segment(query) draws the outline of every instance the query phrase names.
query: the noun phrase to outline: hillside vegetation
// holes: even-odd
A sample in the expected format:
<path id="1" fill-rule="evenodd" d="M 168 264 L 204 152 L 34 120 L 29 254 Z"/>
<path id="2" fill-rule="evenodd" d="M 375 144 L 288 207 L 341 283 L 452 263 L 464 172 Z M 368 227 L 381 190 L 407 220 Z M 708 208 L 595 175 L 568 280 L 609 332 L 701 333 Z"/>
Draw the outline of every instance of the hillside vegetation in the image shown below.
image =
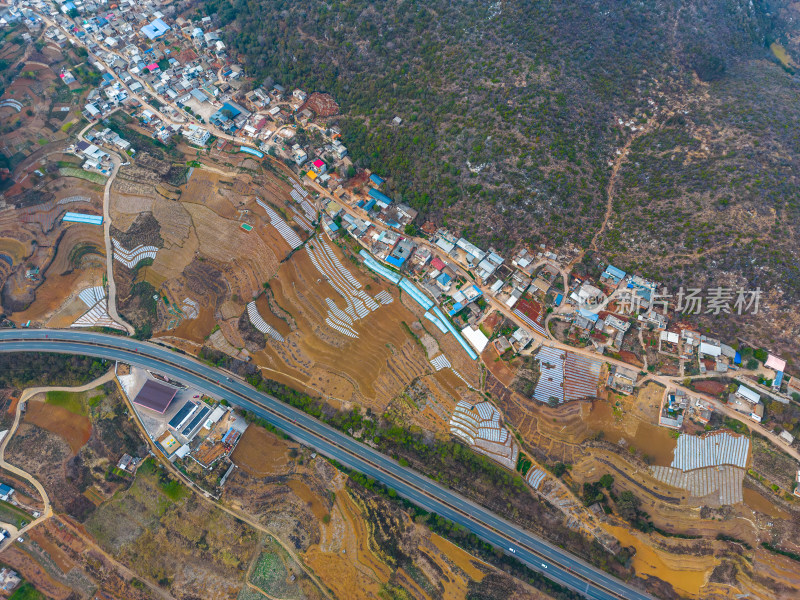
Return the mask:
<path id="1" fill-rule="evenodd" d="M 766 343 L 778 351 L 798 328 L 779 309 L 800 296 L 798 269 L 798 113 L 800 109 L 798 81 L 769 51 L 770 43 L 781 42 L 792 55 L 797 37 L 787 28 L 800 16 L 790 3 L 741 0 L 661 1 L 634 3 L 613 1 L 499 2 L 390 0 L 377 4 L 364 0 L 331 3 L 252 0 L 209 0 L 202 7 L 224 24 L 230 50 L 241 55 L 254 80 L 333 93 L 342 108 L 340 127 L 353 160 L 390 178 L 389 192 L 420 210 L 424 217 L 482 244 L 508 251 L 513 245 L 542 243 L 596 250 L 595 260 L 613 259 L 621 268 L 636 269 L 669 285 L 759 287 L 770 294 L 769 315 L 735 321 L 722 333 L 749 336 L 766 330 Z M 395 115 L 404 119 L 400 126 L 391 125 Z"/>

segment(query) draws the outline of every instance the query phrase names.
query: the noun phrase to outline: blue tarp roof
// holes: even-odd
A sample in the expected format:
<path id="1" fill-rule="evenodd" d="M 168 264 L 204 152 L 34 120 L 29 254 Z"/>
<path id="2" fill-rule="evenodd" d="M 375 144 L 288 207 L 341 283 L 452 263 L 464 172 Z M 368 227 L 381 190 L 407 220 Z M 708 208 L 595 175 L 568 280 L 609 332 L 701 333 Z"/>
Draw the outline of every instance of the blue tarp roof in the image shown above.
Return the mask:
<path id="1" fill-rule="evenodd" d="M 369 189 L 369 196 L 377 201 L 380 201 L 388 205 L 392 203 L 392 199 L 387 196 L 381 192 L 375 189 Z"/>
<path id="2" fill-rule="evenodd" d="M 737 351 L 735 354 L 734 360 L 734 364 L 739 365 L 737 364 L 741 364 L 741 359 L 742 361 L 741 354 Z"/>
<path id="3" fill-rule="evenodd" d="M 159 18 L 153 21 L 149 24 L 142 27 L 141 32 L 151 40 L 155 39 L 163 35 L 172 28 Z"/>
<path id="4" fill-rule="evenodd" d="M 370 179 L 376 186 L 380 186 L 384 181 L 381 177 L 376 174 L 371 174 Z"/>

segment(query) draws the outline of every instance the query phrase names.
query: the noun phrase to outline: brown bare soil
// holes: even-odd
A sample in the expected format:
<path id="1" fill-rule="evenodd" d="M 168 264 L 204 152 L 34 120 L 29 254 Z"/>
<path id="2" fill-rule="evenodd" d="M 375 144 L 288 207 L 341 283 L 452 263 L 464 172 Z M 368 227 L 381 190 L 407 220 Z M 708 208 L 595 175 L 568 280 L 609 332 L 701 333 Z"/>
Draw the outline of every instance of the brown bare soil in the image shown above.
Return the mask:
<path id="1" fill-rule="evenodd" d="M 625 546 L 632 546 L 637 550 L 633 560 L 633 565 L 638 575 L 651 575 L 669 583 L 676 589 L 692 598 L 700 598 L 701 589 L 705 583 L 707 575 L 717 564 L 717 560 L 712 556 L 704 557 L 676 555 L 657 550 L 652 545 L 646 537 L 641 538 L 636 534 L 625 528 L 608 525 L 603 525 L 604 529 L 613 535 Z"/>
<path id="2" fill-rule="evenodd" d="M 714 396 L 718 396 L 726 391 L 727 387 L 725 383 L 713 381 L 696 381 L 698 382 L 693 382 L 692 387 L 698 391 L 709 394 Z"/>
<path id="3" fill-rule="evenodd" d="M 344 490 L 336 495 L 336 505 L 331 515 L 331 521 L 327 526 L 323 526 L 320 544 L 309 549 L 304 556 L 306 562 L 331 588 L 336 597 L 346 597 L 357 589 L 361 598 L 379 598 L 383 583 L 388 581 L 392 573 L 388 565 L 375 554 L 371 548 L 370 539 L 371 535 L 367 524 L 362 517 L 361 510 Z"/>
<path id="4" fill-rule="evenodd" d="M 286 444 L 275 436 L 262 428 L 251 426 L 246 430 L 231 456 L 231 461 L 254 477 L 264 477 L 282 472 L 288 463 L 288 448 Z"/>
<path id="5" fill-rule="evenodd" d="M 73 455 L 88 442 L 91 434 L 91 423 L 89 418 L 74 413 L 64 408 L 47 404 L 42 401 L 29 401 L 24 422 L 43 428 L 63 438 L 68 444 Z"/>
<path id="6" fill-rule="evenodd" d="M 97 399 L 90 411 L 91 420 L 62 408 L 33 399 L 29 401 L 26 415 L 6 450 L 6 459 L 30 473 L 40 481 L 48 492 L 56 510 L 84 520 L 96 506 L 83 494 L 92 487 L 106 501 L 126 482 L 118 478 L 105 478 L 106 467 L 126 452 L 134 456 L 143 456 L 146 449 L 133 424 L 123 413 L 124 405 L 116 387 L 106 386 L 101 390 L 94 390 L 86 394 Z"/>
<path id="7" fill-rule="evenodd" d="M 504 361 L 500 358 L 493 344 L 489 344 L 481 355 L 481 359 L 497 380 L 507 387 L 511 386 L 515 375 L 514 370 Z"/>
<path id="8" fill-rule="evenodd" d="M 20 209 L 0 211 L 0 253 L 12 258 L 12 266 L 0 259 L 0 283 L 2 287 L 2 305 L 7 313 L 20 313 L 11 318 L 18 320 L 42 320 L 58 307 L 65 296 L 64 290 L 71 290 L 81 275 L 100 267 L 103 259 L 102 229 L 88 225 L 76 224 L 62 224 L 58 219 L 66 210 L 80 210 L 97 213 L 99 203 L 94 186 L 88 188 L 80 180 L 67 179 L 63 183 L 61 178 L 34 193 L 42 195 L 43 201 Z M 56 199 L 70 195 L 88 197 L 90 201 L 58 205 Z M 25 277 L 27 268 L 40 268 L 39 278 L 30 279 Z M 43 287 L 41 307 L 36 302 L 38 288 Z"/>
<path id="9" fill-rule="evenodd" d="M 754 510 L 775 518 L 784 519 L 792 519 L 794 515 L 782 509 L 772 501 L 754 489 L 744 486 L 743 491 L 744 503 Z"/>
<path id="10" fill-rule="evenodd" d="M 25 580 L 35 582 L 36 588 L 54 600 L 67 600 L 73 591 L 67 586 L 55 580 L 35 558 L 30 552 L 14 544 L 3 552 L 3 561 L 19 573 Z"/>
<path id="11" fill-rule="evenodd" d="M 280 269 L 277 276 L 270 283 L 275 302 L 287 312 L 298 329 L 288 337 L 286 344 L 270 345 L 262 352 L 268 359 L 262 364 L 278 371 L 284 371 L 288 367 L 297 373 L 296 377 L 340 400 L 360 404 L 382 413 L 393 399 L 413 380 L 433 372 L 426 353 L 402 326 L 402 322 L 419 329 L 418 337 L 426 331 L 416 323 L 423 312 L 398 301 L 378 309 L 353 325 L 360 339 L 349 338 L 330 328 L 324 321 L 328 309 L 324 299 L 328 296 L 343 307 L 342 299 L 311 263 L 305 251 L 297 251 Z M 437 331 L 429 331 L 459 372 L 477 385 L 477 365 L 469 360 L 451 336 L 443 336 Z M 340 257 L 341 262 L 364 284 L 369 284 L 368 294 L 374 295 L 387 286 L 377 278 L 367 278 L 363 272 L 345 257 Z M 450 388 L 465 387 L 462 381 L 443 372 L 437 379 Z M 262 300 L 259 308 L 267 308 Z M 270 318 L 265 309 L 263 316 Z M 332 246 L 338 255 L 339 249 Z"/>
<path id="12" fill-rule="evenodd" d="M 304 482 L 296 479 L 292 479 L 287 484 L 294 494 L 309 506 L 313 515 L 317 520 L 321 521 L 328 513 L 327 509 L 319 499 Z"/>
<path id="13" fill-rule="evenodd" d="M 325 93 L 313 92 L 308 98 L 306 102 L 299 110 L 307 108 L 314 112 L 318 116 L 323 118 L 332 116 L 338 114 L 339 110 L 339 106 L 338 105 L 330 94 Z"/>
<path id="14" fill-rule="evenodd" d="M 197 319 L 184 319 L 175 329 L 158 333 L 153 337 L 169 336 L 173 336 L 201 344 L 211 332 L 216 324 L 213 308 L 201 307 Z"/>

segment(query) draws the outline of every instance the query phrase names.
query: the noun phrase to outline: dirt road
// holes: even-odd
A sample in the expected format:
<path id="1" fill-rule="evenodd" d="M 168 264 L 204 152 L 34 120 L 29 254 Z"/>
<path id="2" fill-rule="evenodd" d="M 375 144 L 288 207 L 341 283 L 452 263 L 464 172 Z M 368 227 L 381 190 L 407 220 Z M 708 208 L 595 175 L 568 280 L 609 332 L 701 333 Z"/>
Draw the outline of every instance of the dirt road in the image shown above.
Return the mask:
<path id="1" fill-rule="evenodd" d="M 104 239 L 106 255 L 106 265 L 108 288 L 107 308 L 109 316 L 117 323 L 123 326 L 129 335 L 133 335 L 135 331 L 131 325 L 122 319 L 118 313 L 116 305 L 116 289 L 113 271 L 113 247 L 110 232 L 111 223 L 110 210 L 110 195 L 112 184 L 123 161 L 116 153 L 107 150 L 112 160 L 112 171 L 105 184 L 103 200 L 103 217 Z M 89 123 L 78 135 L 78 139 L 85 141 L 85 133 L 96 123 Z"/>
<path id="2" fill-rule="evenodd" d="M 263 525 L 248 514 L 241 511 L 232 509 L 213 497 L 206 491 L 200 488 L 190 479 L 179 470 L 168 460 L 162 454 L 144 428 L 124 391 L 117 381 L 118 387 L 128 407 L 129 412 L 151 449 L 153 456 L 177 478 L 182 482 L 200 498 L 204 501 L 212 504 L 217 508 L 246 523 L 255 529 L 272 537 L 291 557 L 329 600 L 334 600 L 327 588 L 320 581 L 314 572 L 307 568 L 303 562 L 290 545 L 286 544 L 271 530 Z"/>
<path id="3" fill-rule="evenodd" d="M 74 387 L 38 387 L 25 389 L 17 403 L 14 422 L 0 445 L 0 467 L 26 480 L 35 488 L 42 498 L 44 509 L 39 517 L 18 531 L 16 535 L 6 539 L 0 547 L 0 551 L 12 543 L 19 536 L 51 517 L 53 513 L 48 494 L 40 482 L 27 472 L 5 461 L 5 451 L 10 441 L 17 430 L 21 420 L 22 408 L 29 399 L 37 394 L 50 391 L 85 392 L 115 378 L 113 369 L 99 378 L 82 386 Z"/>

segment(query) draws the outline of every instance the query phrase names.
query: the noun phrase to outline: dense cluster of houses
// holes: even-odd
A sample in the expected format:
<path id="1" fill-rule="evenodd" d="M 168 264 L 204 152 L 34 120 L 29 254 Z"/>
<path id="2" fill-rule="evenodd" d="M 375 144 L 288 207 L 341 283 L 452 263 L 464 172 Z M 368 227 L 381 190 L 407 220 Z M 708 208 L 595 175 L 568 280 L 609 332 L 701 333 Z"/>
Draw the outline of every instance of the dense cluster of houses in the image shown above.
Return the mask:
<path id="1" fill-rule="evenodd" d="M 128 0 L 110 6 L 105 3 L 62 0 L 52 5 L 39 1 L 24 0 L 12 6 L 8 19 L 29 18 L 35 23 L 42 24 L 31 9 L 49 15 L 58 26 L 46 30 L 46 37 L 63 48 L 76 41 L 88 49 L 87 65 L 100 74 L 99 84 L 89 92 L 82 112 L 89 121 L 102 119 L 118 108 L 123 107 L 133 113 L 137 111 L 142 125 L 163 142 L 180 133 L 192 145 L 203 147 L 212 142 L 208 124 L 266 152 L 271 150 L 301 165 L 314 161 L 307 174 L 321 184 L 339 186 L 342 178 L 330 167 L 351 165 L 337 129 L 318 127 L 326 141 L 323 147 L 312 150 L 294 142 L 297 126 L 311 126 L 317 116 L 327 117 L 339 110 L 332 97 L 322 93 L 309 94 L 298 88 L 290 92 L 278 83 L 245 92 L 242 85 L 243 67 L 230 59 L 220 31 L 211 16 L 171 18 L 162 12 L 168 10 L 155 2 Z M 82 85 L 69 69 L 64 69 L 60 76 L 66 85 Z M 154 106 L 158 112 L 142 107 L 142 103 Z M 170 120 L 164 123 L 158 113 Z"/>

